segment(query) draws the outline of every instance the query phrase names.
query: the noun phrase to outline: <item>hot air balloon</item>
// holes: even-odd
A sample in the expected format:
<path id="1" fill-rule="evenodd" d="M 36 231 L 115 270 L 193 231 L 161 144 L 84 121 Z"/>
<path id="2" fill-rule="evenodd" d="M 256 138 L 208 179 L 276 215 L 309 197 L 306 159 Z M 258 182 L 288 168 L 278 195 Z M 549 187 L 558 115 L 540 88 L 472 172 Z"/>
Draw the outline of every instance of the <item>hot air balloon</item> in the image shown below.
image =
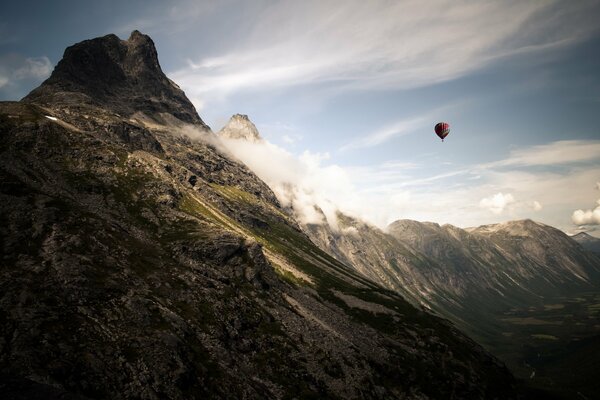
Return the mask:
<path id="1" fill-rule="evenodd" d="M 434 129 L 437 136 L 441 138 L 443 142 L 445 137 L 449 134 L 450 131 L 450 127 L 448 123 L 444 122 L 440 122 L 436 124 Z"/>

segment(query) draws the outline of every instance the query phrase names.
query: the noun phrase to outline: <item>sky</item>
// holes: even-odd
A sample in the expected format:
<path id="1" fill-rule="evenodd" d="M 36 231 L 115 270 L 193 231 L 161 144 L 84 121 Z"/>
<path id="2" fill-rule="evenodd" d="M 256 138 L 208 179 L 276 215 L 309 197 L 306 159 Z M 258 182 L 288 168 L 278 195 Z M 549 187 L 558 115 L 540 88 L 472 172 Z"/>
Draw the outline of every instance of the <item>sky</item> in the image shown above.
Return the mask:
<path id="1" fill-rule="evenodd" d="M 528 218 L 558 227 L 569 233 L 585 231 L 600 237 L 600 58 L 600 1 L 353 1 L 93 1 L 20 1 L 4 5 L 0 18 L 0 100 L 18 100 L 48 77 L 66 47 L 82 40 L 113 33 L 125 40 L 134 28 L 153 37 L 163 71 L 185 91 L 204 121 L 217 132 L 235 112 L 249 115 L 266 141 L 266 146 L 238 146 L 236 154 L 273 187 L 288 181 L 296 185 L 295 202 L 307 206 L 313 203 L 326 210 L 339 209 L 383 227 L 401 217 L 466 227 Z M 451 133 L 443 143 L 434 135 L 433 126 L 442 120 L 450 123 Z"/>

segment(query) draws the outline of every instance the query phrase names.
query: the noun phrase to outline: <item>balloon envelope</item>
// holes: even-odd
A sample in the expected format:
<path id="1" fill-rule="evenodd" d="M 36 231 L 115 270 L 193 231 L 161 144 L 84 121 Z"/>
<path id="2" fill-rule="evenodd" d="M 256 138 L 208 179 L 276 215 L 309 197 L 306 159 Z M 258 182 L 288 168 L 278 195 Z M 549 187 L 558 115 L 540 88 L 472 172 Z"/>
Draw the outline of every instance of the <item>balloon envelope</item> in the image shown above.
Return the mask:
<path id="1" fill-rule="evenodd" d="M 440 122 L 436 124 L 434 129 L 437 136 L 441 138 L 443 140 L 448 135 L 450 131 L 450 127 L 448 123 L 444 122 Z"/>

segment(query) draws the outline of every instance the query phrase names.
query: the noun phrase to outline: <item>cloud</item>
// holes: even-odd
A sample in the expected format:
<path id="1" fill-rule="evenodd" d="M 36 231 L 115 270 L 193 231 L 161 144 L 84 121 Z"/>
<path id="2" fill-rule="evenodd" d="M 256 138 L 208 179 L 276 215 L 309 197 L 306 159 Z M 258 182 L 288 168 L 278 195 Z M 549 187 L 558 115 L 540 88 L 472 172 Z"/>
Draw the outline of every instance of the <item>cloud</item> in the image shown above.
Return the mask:
<path id="1" fill-rule="evenodd" d="M 537 201 L 533 201 L 532 203 L 532 207 L 534 211 L 541 211 L 543 207 L 542 204 Z"/>
<path id="2" fill-rule="evenodd" d="M 600 225 L 600 198 L 597 202 L 597 206 L 593 209 L 585 210 L 579 209 L 573 212 L 572 216 L 572 220 L 574 224 L 579 226 L 586 225 Z M 600 191 L 600 182 L 596 182 L 595 188 Z"/>
<path id="3" fill-rule="evenodd" d="M 504 211 L 506 207 L 515 202 L 515 200 L 512 194 L 504 194 L 500 192 L 490 197 L 484 198 L 479 203 L 480 207 L 488 210 L 495 214 L 500 214 Z"/>
<path id="4" fill-rule="evenodd" d="M 302 132 L 295 126 L 277 121 L 264 123 L 257 123 L 256 125 L 263 137 L 269 139 L 271 142 L 283 144 L 287 147 L 294 147 L 304 139 Z"/>
<path id="5" fill-rule="evenodd" d="M 13 72 L 13 77 L 16 79 L 27 79 L 32 78 L 42 80 L 46 78 L 51 74 L 53 66 L 49 59 L 44 56 L 43 57 L 31 58 L 26 58 L 22 66 L 17 69 Z"/>
<path id="6" fill-rule="evenodd" d="M 46 56 L 38 57 L 33 57 L 27 58 L 18 54 L 7 54 L 0 56 L 0 89 L 6 89 L 18 87 L 23 82 L 29 82 L 33 81 L 37 83 L 45 79 L 51 74 L 53 66 L 51 62 Z"/>
<path id="7" fill-rule="evenodd" d="M 584 225 L 600 225 L 600 207 L 597 207 L 593 210 L 587 210 L 585 211 L 580 209 L 573 212 L 572 219 L 574 224 L 579 226 Z"/>
<path id="8" fill-rule="evenodd" d="M 431 125 L 431 121 L 442 115 L 448 114 L 451 110 L 455 110 L 468 104 L 471 101 L 462 99 L 437 108 L 417 117 L 405 118 L 394 122 L 380 128 L 372 132 L 354 139 L 342 146 L 339 151 L 345 151 L 355 149 L 373 147 L 384 143 L 396 137 L 405 135 L 416 132 L 422 132 L 423 128 L 432 129 Z"/>
<path id="9" fill-rule="evenodd" d="M 367 189 L 358 189 L 362 178 L 377 186 L 381 183 L 397 178 L 401 174 L 400 170 L 416 168 L 414 164 L 395 161 L 386 163 L 373 167 L 344 167 L 330 162 L 330 153 L 317 153 L 306 151 L 296 155 L 266 140 L 259 142 L 222 138 L 222 142 L 231 154 L 243 162 L 263 180 L 274 192 L 284 207 L 292 207 L 298 220 L 304 223 L 328 223 L 332 229 L 337 230 L 337 215 L 338 211 L 384 227 L 391 222 L 390 218 L 397 215 L 397 210 L 410 203 L 410 194 L 398 190 L 393 193 L 371 192 Z M 376 174 L 379 179 L 372 179 Z"/>
<path id="10" fill-rule="evenodd" d="M 424 117 L 417 117 L 419 118 L 404 119 L 370 133 L 363 137 L 354 140 L 342 146 L 339 150 L 343 151 L 361 148 L 371 147 L 384 143 L 392 138 L 410 133 L 422 126 L 429 121 Z"/>
<path id="11" fill-rule="evenodd" d="M 520 166 L 545 166 L 566 164 L 581 163 L 600 160 L 600 140 L 563 140 L 546 144 L 533 146 L 521 149 L 511 151 L 508 158 L 496 162 L 480 165 L 481 168 L 511 167 Z"/>
<path id="12" fill-rule="evenodd" d="M 243 10 L 248 18 L 257 20 L 255 24 L 240 23 L 239 27 L 233 26 L 231 36 L 238 40 L 222 43 L 221 50 L 189 62 L 188 66 L 170 74 L 194 97 L 218 98 L 243 90 L 268 90 L 299 85 L 326 83 L 341 90 L 356 89 L 403 89 L 429 85 L 457 78 L 506 57 L 560 47 L 586 37 L 596 28 L 589 10 L 594 3 L 577 2 L 565 7 L 559 2 L 483 1 L 479 2 L 442 0 L 427 2 L 412 0 L 382 4 L 378 2 L 348 1 L 342 7 L 335 1 L 309 1 L 297 2 L 289 0 Z"/>
<path id="13" fill-rule="evenodd" d="M 260 142 L 251 142 L 244 140 L 221 138 L 221 140 L 232 154 L 243 162 L 270 186 L 282 204 L 293 208 L 299 220 L 304 223 L 324 223 L 323 216 L 318 210 L 322 210 L 327 221 L 335 228 L 337 224 L 336 212 L 339 207 L 338 202 L 342 196 L 351 196 L 355 191 L 346 172 L 341 168 L 335 165 L 323 166 L 322 162 L 329 158 L 328 153 L 311 153 L 306 151 L 299 156 L 295 156 L 286 150 L 265 140 Z"/>

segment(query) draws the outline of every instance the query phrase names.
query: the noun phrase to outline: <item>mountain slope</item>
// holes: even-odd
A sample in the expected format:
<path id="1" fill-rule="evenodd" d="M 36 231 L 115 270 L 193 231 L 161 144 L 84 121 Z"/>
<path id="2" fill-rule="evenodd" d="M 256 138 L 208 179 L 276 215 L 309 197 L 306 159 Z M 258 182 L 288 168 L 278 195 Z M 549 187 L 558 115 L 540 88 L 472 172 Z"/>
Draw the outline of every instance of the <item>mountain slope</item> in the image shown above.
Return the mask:
<path id="1" fill-rule="evenodd" d="M 51 77 L 22 102 L 0 102 L 0 242 L 3 256 L 0 283 L 0 390 L 9 393 L 11 382 L 33 381 L 42 388 L 51 386 L 64 393 L 91 398 L 193 399 L 198 398 L 515 398 L 514 381 L 504 366 L 447 322 L 415 308 L 398 295 L 370 281 L 315 246 L 280 205 L 270 189 L 245 166 L 227 157 L 183 95 L 160 71 L 151 40 L 135 31 L 127 42 L 110 35 L 71 46 Z M 203 134 L 207 141 L 190 141 L 185 122 Z M 72 54 L 91 55 L 95 65 L 81 64 L 86 59 Z"/>
<path id="2" fill-rule="evenodd" d="M 574 240 L 587 250 L 596 253 L 600 253 L 600 239 L 592 236 L 584 232 L 581 232 L 571 237 Z"/>

